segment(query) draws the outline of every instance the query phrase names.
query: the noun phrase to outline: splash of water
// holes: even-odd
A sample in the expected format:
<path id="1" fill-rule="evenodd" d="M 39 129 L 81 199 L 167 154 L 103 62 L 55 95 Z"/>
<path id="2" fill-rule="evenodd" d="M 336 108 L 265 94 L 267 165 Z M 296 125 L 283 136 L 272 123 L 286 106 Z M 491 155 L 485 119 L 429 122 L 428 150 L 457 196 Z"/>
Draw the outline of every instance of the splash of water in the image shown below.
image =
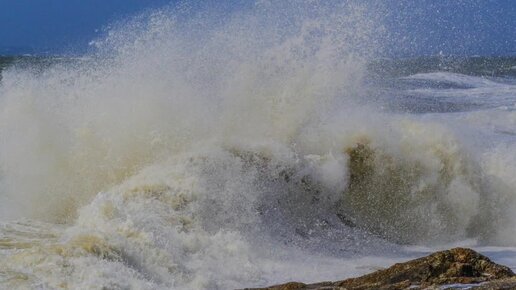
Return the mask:
<path id="1" fill-rule="evenodd" d="M 342 278 L 333 269 L 359 262 L 352 254 L 396 251 L 396 243 L 439 243 L 471 238 L 512 243 L 510 226 L 512 178 L 498 172 L 495 152 L 482 164 L 451 128 L 413 118 L 379 113 L 373 108 L 356 105 L 356 100 L 366 95 L 363 80 L 367 60 L 375 55 L 383 31 L 377 11 L 355 1 L 338 4 L 258 1 L 254 7 L 229 15 L 191 12 L 183 6 L 161 9 L 113 26 L 103 39 L 92 42 L 97 52 L 73 64 L 56 65 L 39 73 L 12 68 L 4 73 L 1 89 L 0 118 L 1 213 L 3 220 L 28 218 L 27 223 L 13 222 L 4 225 L 0 245 L 4 250 L 0 274 L 3 284 L 71 288 L 106 287 L 220 289 L 257 285 L 297 277 L 320 279 L 323 272 L 335 274 L 324 279 Z M 322 265 L 315 273 L 306 256 Z M 327 256 L 349 258 L 337 261 Z M 301 265 L 293 272 L 292 264 Z"/>

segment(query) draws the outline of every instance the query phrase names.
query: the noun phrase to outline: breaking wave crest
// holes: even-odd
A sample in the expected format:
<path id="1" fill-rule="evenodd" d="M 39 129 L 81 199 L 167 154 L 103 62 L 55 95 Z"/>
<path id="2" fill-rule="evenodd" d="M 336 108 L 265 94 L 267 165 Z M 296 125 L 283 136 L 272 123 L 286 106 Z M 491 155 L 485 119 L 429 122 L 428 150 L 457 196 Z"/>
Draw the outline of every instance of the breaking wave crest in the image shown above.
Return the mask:
<path id="1" fill-rule="evenodd" d="M 356 105 L 367 94 L 362 81 L 367 60 L 375 55 L 382 30 L 376 10 L 350 1 L 342 5 L 257 2 L 254 7 L 231 15 L 196 14 L 183 6 L 161 9 L 114 26 L 103 39 L 93 42 L 97 51 L 73 64 L 57 64 L 41 72 L 12 68 L 4 72 L 0 92 L 0 206 L 3 220 L 8 220 L 0 230 L 1 265 L 0 280 L 4 285 L 74 288 L 106 287 L 220 289 L 257 285 L 290 277 L 317 278 L 344 262 L 328 259 L 396 249 L 396 244 L 435 244 L 475 238 L 482 242 L 514 245 L 514 177 L 505 173 L 515 167 L 515 151 L 509 147 L 487 154 L 478 154 L 453 130 L 435 122 L 378 112 L 373 105 Z M 328 263 L 315 271 L 302 257 Z"/>

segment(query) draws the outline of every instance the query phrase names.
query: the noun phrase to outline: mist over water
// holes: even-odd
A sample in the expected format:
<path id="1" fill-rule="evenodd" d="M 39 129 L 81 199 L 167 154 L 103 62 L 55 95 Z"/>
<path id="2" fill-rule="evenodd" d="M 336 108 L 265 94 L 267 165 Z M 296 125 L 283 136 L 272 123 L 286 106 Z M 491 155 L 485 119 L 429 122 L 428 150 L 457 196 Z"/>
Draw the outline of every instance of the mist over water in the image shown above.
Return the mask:
<path id="1" fill-rule="evenodd" d="M 313 281 L 335 279 L 364 273 L 407 257 L 404 245 L 437 246 L 466 242 L 474 245 L 515 246 L 515 219 L 516 161 L 514 83 L 448 72 L 410 74 L 396 80 L 396 86 L 388 86 L 390 75 L 372 82 L 368 65 L 377 57 L 388 34 L 382 24 L 383 7 L 356 1 L 332 4 L 315 1 L 305 3 L 257 1 L 253 6 L 227 13 L 218 7 L 191 8 L 189 2 L 152 11 L 111 26 L 103 38 L 91 41 L 93 52 L 73 61 L 58 61 L 44 68 L 12 66 L 2 72 L 0 93 L 0 287 L 131 289 L 225 289 L 264 285 L 290 280 Z M 442 102 L 456 103 L 456 112 L 440 111 Z M 425 114 L 415 114 L 409 108 L 417 107 Z"/>

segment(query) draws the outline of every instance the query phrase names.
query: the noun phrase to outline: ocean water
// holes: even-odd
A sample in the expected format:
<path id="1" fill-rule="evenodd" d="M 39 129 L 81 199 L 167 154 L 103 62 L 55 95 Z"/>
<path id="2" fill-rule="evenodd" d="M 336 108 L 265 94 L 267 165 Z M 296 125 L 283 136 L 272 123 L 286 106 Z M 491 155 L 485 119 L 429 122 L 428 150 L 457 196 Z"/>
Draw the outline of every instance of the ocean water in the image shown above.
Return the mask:
<path id="1" fill-rule="evenodd" d="M 380 58 L 385 31 L 379 11 L 358 2 L 335 4 L 258 1 L 252 8 L 227 14 L 209 10 L 195 13 L 184 7 L 167 7 L 112 25 L 101 38 L 91 41 L 92 51 L 80 57 L 25 57 L 1 58 L 0 105 L 0 289 L 229 289 L 269 285 L 293 280 L 307 282 L 341 279 L 365 273 L 436 250 L 457 246 L 471 247 L 516 270 L 516 57 L 442 56 L 401 59 Z"/>

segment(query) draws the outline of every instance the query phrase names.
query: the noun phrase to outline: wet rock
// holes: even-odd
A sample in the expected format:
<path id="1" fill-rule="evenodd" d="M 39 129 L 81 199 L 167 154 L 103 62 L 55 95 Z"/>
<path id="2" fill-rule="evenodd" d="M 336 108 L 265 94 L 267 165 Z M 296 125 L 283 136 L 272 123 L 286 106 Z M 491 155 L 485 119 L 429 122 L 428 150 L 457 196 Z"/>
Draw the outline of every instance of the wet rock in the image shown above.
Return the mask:
<path id="1" fill-rule="evenodd" d="M 511 277 L 513 278 L 495 280 L 490 282 L 483 283 L 483 284 L 477 287 L 473 287 L 473 289 L 480 290 L 502 290 L 500 289 L 512 290 L 516 289 L 516 277 Z"/>
<path id="2" fill-rule="evenodd" d="M 464 248 L 456 248 L 449 250 L 436 252 L 428 256 L 403 263 L 396 264 L 387 269 L 374 272 L 360 277 L 334 282 L 325 282 L 314 284 L 306 284 L 295 282 L 263 288 L 258 288 L 254 290 L 293 290 L 316 289 L 322 290 L 341 289 L 355 290 L 370 289 L 439 289 L 439 285 L 450 285 L 445 289 L 457 289 L 467 284 L 470 289 L 516 289 L 516 276 L 510 268 L 494 263 L 488 258 L 470 249 Z"/>

